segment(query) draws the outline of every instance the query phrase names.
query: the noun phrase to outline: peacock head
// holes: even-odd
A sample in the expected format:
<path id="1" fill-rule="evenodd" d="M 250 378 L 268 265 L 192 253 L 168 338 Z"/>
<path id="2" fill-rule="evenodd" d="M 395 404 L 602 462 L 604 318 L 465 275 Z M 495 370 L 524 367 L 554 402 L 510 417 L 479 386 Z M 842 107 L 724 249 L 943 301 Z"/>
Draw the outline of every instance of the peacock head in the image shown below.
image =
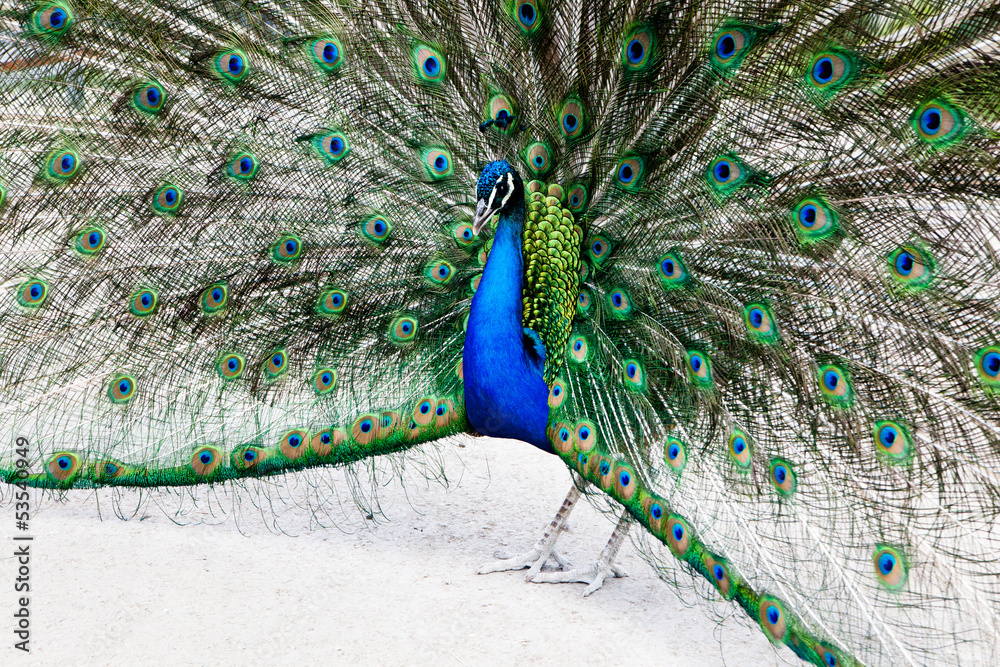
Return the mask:
<path id="1" fill-rule="evenodd" d="M 472 226 L 474 234 L 478 234 L 495 213 L 509 212 L 515 208 L 524 206 L 524 188 L 522 180 L 515 169 L 506 160 L 490 162 L 483 170 L 479 179 L 477 189 L 477 207 Z"/>

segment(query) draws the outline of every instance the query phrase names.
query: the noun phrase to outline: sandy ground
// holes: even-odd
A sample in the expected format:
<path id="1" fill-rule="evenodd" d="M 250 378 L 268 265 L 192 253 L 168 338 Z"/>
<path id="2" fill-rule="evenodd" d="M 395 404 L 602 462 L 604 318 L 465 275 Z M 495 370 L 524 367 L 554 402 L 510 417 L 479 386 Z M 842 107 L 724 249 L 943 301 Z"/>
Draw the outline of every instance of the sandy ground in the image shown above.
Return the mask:
<path id="1" fill-rule="evenodd" d="M 152 494 L 134 519 L 123 521 L 114 515 L 111 493 L 72 492 L 66 501 L 34 500 L 31 576 L 32 652 L 27 656 L 13 649 L 12 620 L 17 594 L 12 592 L 16 563 L 10 558 L 15 513 L 8 501 L 0 505 L 0 530 L 5 544 L 0 566 L 1 664 L 282 664 L 587 665 L 608 664 L 700 666 L 798 664 L 789 650 L 775 648 L 728 603 L 705 603 L 689 591 L 680 598 L 626 543 L 618 559 L 630 577 L 611 580 L 594 595 L 582 599 L 583 584 L 527 584 L 520 573 L 474 574 L 497 548 L 528 550 L 552 516 L 570 485 L 563 463 L 522 443 L 477 439 L 460 448 L 451 444 L 440 449 L 449 486 L 427 481 L 409 465 L 402 478 L 378 488 L 381 515 L 369 520 L 350 500 L 349 486 L 337 471 L 285 479 L 268 493 L 274 504 L 260 512 L 250 500 L 267 500 L 244 489 L 234 495 L 200 492 L 197 500 Z M 614 525 L 584 501 L 576 508 L 560 547 L 574 564 L 585 564 L 597 557 Z M 303 507 L 316 495 L 304 480 L 331 482 L 346 507 L 339 508 L 329 487 L 318 493 L 330 501 L 318 527 L 314 509 Z M 135 509 L 140 495 L 129 491 L 118 504 Z M 278 496 L 292 497 L 296 505 L 283 504 Z M 219 505 L 230 505 L 227 515 L 218 514 Z M 731 616 L 720 624 L 714 613 Z"/>

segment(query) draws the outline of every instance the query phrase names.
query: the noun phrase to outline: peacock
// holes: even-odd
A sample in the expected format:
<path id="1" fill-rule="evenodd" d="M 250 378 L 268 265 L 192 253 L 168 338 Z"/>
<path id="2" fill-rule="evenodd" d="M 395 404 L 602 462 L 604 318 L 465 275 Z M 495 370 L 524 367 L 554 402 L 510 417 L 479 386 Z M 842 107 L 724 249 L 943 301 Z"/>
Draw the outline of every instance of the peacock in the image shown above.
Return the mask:
<path id="1" fill-rule="evenodd" d="M 986 664 L 1000 653 L 1000 145 L 1000 5 L 990 0 L 801 1 L 743 0 L 280 0 L 9 0 L 0 5 L 0 472 L 6 484 L 54 490 L 235 484 L 316 467 L 344 466 L 467 434 L 519 439 L 563 459 L 575 479 L 567 499 L 533 550 L 484 566 L 482 571 L 528 568 L 533 581 L 585 581 L 589 593 L 619 573 L 614 554 L 629 532 L 667 580 L 687 572 L 705 595 L 728 601 L 772 641 L 814 665 Z M 620 509 L 620 523 L 594 566 L 569 570 L 554 544 L 581 494 L 605 496 Z"/>

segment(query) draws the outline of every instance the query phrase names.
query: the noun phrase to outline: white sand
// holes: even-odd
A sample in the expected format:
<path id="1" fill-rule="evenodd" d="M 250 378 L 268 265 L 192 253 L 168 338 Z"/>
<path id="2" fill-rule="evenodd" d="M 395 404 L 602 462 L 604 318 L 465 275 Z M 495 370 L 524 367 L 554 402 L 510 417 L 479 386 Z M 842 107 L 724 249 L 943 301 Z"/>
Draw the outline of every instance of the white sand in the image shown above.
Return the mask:
<path id="1" fill-rule="evenodd" d="M 759 629 L 732 617 L 720 625 L 689 591 L 684 597 L 696 604 L 690 609 L 626 543 L 618 560 L 631 576 L 612 580 L 590 598 L 581 598 L 582 584 L 545 585 L 525 583 L 521 573 L 474 574 L 498 547 L 526 550 L 533 544 L 569 489 L 569 475 L 561 461 L 521 443 L 477 439 L 464 448 L 449 445 L 442 450 L 447 474 L 461 484 L 445 487 L 410 475 L 404 489 L 398 480 L 379 491 L 384 518 L 377 525 L 353 507 L 337 519 L 341 526 L 308 530 L 310 511 L 282 506 L 262 512 L 297 536 L 273 532 L 241 491 L 239 517 L 214 517 L 205 510 L 188 512 L 179 526 L 154 505 L 147 506 L 143 520 L 120 521 L 110 510 L 109 493 L 74 492 L 66 502 L 45 501 L 32 521 L 32 652 L 29 657 L 11 648 L 15 565 L 10 553 L 14 509 L 5 502 L 0 511 L 0 534 L 7 536 L 0 568 L 3 626 L 0 664 L 358 664 L 513 665 L 517 664 L 762 665 L 798 662 L 787 649 L 773 650 Z M 585 564 L 597 557 L 614 525 L 583 501 L 570 519 L 572 532 L 563 536 L 560 547 L 574 564 Z M 318 478 L 334 481 L 345 503 L 350 501 L 346 483 L 333 471 Z M 715 613 L 743 616 L 732 604 L 714 603 Z M 137 495 L 129 492 L 121 504 L 135 506 Z M 287 492 L 303 500 L 304 489 Z M 175 509 L 179 501 L 172 497 L 165 504 Z"/>

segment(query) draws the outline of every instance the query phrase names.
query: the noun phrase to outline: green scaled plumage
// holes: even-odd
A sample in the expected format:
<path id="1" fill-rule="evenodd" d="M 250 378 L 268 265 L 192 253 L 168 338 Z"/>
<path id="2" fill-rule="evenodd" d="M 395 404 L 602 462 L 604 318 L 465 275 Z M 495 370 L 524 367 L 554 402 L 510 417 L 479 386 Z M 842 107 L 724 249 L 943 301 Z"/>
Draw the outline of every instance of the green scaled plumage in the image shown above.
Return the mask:
<path id="1" fill-rule="evenodd" d="M 0 469 L 4 480 L 53 489 L 216 484 L 315 467 L 344 465 L 468 432 L 462 359 L 471 303 L 492 245 L 472 230 L 478 172 L 494 157 L 510 160 L 526 184 L 521 286 L 525 340 L 544 351 L 549 443 L 567 465 L 642 525 L 641 550 L 668 582 L 693 574 L 699 592 L 731 602 L 772 641 L 812 664 L 985 664 L 1000 657 L 1000 578 L 997 573 L 1000 459 L 1000 186 L 996 158 L 1000 149 L 1000 9 L 995 2 L 812 3 L 519 1 L 286 3 L 160 2 L 150 6 L 92 0 L 6 4 L 0 10 L 4 68 L 0 81 L 0 245 Z M 18 437 L 32 444 L 26 473 L 15 465 Z"/>

